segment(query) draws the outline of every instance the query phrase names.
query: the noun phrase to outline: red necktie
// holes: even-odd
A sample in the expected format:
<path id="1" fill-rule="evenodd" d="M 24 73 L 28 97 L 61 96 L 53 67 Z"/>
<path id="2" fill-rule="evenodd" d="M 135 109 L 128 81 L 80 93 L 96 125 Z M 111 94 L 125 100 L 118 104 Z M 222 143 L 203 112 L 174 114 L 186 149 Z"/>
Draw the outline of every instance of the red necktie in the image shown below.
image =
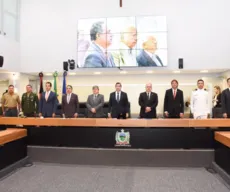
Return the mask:
<path id="1" fill-rule="evenodd" d="M 174 100 L 176 96 L 176 90 L 174 90 L 173 94 Z"/>

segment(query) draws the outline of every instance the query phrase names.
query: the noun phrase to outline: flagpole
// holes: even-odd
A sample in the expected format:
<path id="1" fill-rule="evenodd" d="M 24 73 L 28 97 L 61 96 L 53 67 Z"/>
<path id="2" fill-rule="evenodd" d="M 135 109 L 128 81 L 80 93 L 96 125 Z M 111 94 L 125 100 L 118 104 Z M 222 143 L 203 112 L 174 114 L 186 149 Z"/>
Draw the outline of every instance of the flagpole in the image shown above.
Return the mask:
<path id="1" fill-rule="evenodd" d="M 63 95 L 66 94 L 66 81 L 67 71 L 64 71 L 63 74 L 63 80 L 62 93 Z"/>
<path id="2" fill-rule="evenodd" d="M 39 74 L 40 82 L 39 95 L 38 93 L 39 100 L 41 98 L 41 94 L 44 92 L 43 87 L 43 74 L 41 71 Z"/>

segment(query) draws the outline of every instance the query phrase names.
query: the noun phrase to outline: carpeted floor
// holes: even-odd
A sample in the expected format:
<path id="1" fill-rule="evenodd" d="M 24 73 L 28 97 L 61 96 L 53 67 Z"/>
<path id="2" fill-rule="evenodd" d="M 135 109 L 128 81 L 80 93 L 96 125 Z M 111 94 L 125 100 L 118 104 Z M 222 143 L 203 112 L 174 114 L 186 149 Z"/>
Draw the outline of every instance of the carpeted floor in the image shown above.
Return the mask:
<path id="1" fill-rule="evenodd" d="M 218 175 L 210 173 L 204 169 L 200 168 L 190 168 L 186 169 L 178 168 L 142 168 L 138 167 L 134 168 L 124 167 L 101 167 L 81 166 L 63 165 L 41 164 L 36 163 L 31 167 L 26 167 L 21 169 L 4 179 L 0 181 L 0 192 L 228 192 L 230 191 L 225 185 L 221 179 L 219 179 Z"/>

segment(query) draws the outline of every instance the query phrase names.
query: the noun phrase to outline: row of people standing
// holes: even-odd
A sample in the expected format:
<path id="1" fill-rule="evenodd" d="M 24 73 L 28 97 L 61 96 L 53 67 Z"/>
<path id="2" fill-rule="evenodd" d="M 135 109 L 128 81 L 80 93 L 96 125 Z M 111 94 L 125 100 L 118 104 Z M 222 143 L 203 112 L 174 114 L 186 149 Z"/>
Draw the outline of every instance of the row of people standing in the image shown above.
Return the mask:
<path id="1" fill-rule="evenodd" d="M 51 91 L 52 85 L 49 81 L 46 84 L 46 91 L 42 93 L 40 100 L 38 98 L 36 94 L 32 92 L 32 85 L 26 85 L 27 92 L 22 95 L 21 102 L 18 95 L 14 91 L 14 86 L 10 85 L 7 93 L 4 94 L 2 98 L 2 110 L 4 116 L 17 116 L 18 110 L 23 112 L 26 117 L 35 117 L 38 113 L 40 117 L 55 117 L 55 115 L 58 103 L 56 94 Z M 168 89 L 165 94 L 164 101 L 164 116 L 167 118 L 184 118 L 184 100 L 183 91 L 178 88 L 178 80 L 172 80 L 171 83 L 172 88 Z M 129 117 L 129 107 L 128 97 L 125 92 L 121 91 L 122 86 L 119 82 L 115 84 L 115 91 L 110 94 L 109 102 L 108 117 L 113 118 L 124 119 Z M 197 81 L 197 90 L 193 91 L 192 93 L 190 105 L 191 111 L 195 119 L 203 119 L 207 118 L 210 112 L 208 92 L 204 88 L 204 81 L 201 79 Z M 145 85 L 146 91 L 140 94 L 139 99 L 140 111 L 139 118 L 157 118 L 156 109 L 158 102 L 158 94 L 152 91 L 152 84 L 149 83 Z M 104 102 L 104 95 L 100 94 L 98 85 L 92 87 L 93 94 L 89 95 L 87 101 L 86 106 L 88 110 L 88 117 L 97 118 L 106 117 L 103 110 Z M 62 96 L 62 116 L 68 118 L 78 117 L 79 105 L 78 96 L 72 92 L 73 90 L 72 85 L 67 85 L 67 94 Z M 219 91 L 213 100 L 215 108 L 219 110 L 218 115 L 226 118 L 230 116 L 230 78 L 227 80 L 229 88 L 223 91 L 222 95 L 220 95 L 220 87 L 214 87 Z"/>

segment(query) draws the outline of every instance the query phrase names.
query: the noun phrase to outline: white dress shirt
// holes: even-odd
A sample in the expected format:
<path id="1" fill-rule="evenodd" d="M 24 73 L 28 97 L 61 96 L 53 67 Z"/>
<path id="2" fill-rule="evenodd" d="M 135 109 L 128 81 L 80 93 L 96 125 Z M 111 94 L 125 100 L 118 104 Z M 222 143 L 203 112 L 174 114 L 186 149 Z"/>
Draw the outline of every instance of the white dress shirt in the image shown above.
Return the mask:
<path id="1" fill-rule="evenodd" d="M 68 94 L 67 95 L 67 103 L 69 104 L 71 97 L 71 95 L 72 93 Z"/>
<path id="2" fill-rule="evenodd" d="M 119 97 L 118 101 L 120 101 L 121 96 L 121 92 L 122 91 L 118 92 L 116 90 L 115 94 L 116 92 L 115 97 L 116 101 L 117 99 L 117 94 L 119 93 Z"/>
<path id="3" fill-rule="evenodd" d="M 177 93 L 177 89 L 173 89 L 172 87 L 172 93 L 174 97 L 174 91 L 176 95 Z"/>

